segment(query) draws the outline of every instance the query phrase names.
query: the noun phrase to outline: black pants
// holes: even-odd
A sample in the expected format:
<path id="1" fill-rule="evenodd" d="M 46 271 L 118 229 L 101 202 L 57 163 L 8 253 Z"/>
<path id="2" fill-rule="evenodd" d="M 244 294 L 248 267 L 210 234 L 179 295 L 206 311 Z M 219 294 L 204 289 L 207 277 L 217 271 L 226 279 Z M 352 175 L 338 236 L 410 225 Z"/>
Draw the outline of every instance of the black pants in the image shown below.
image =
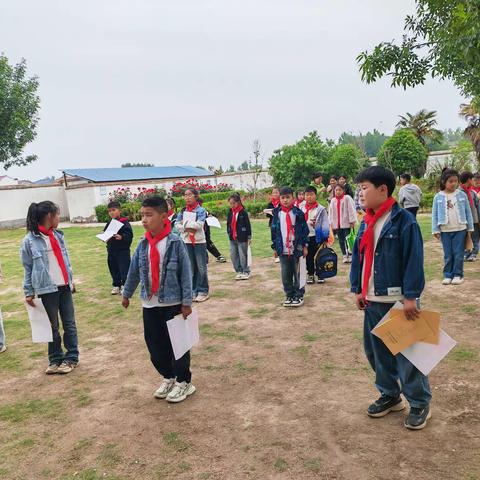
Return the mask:
<path id="1" fill-rule="evenodd" d="M 337 229 L 333 230 L 333 233 L 338 236 L 338 238 L 341 250 L 343 255 L 347 255 L 346 238 L 350 233 L 351 229 L 349 228 L 339 228 L 341 229 Z"/>
<path id="2" fill-rule="evenodd" d="M 216 258 L 218 258 L 222 255 L 217 248 L 213 242 L 211 238 L 210 226 L 205 222 L 204 226 L 204 230 L 205 234 L 207 251 L 211 254 Z M 207 263 L 208 261 L 208 253 L 207 255 Z"/>
<path id="3" fill-rule="evenodd" d="M 410 208 L 405 208 L 405 210 L 406 210 L 413 214 L 415 218 L 416 218 L 418 210 L 419 210 L 419 207 L 408 207 Z"/>
<path id="4" fill-rule="evenodd" d="M 120 287 L 125 284 L 125 283 L 130 265 L 130 250 L 108 250 L 108 258 L 107 258 L 109 270 L 112 278 L 112 285 L 115 287 Z"/>
<path id="5" fill-rule="evenodd" d="M 179 359 L 175 360 L 166 322 L 181 313 L 181 304 L 170 307 L 143 308 L 144 336 L 146 344 L 150 354 L 151 361 L 158 372 L 166 379 L 176 378 L 178 382 L 186 381 L 188 384 L 191 380 L 190 363 L 190 352 L 188 352 Z"/>
<path id="6" fill-rule="evenodd" d="M 315 274 L 315 265 L 314 258 L 317 251 L 318 247 L 315 236 L 310 236 L 309 239 L 308 249 L 308 253 L 306 258 L 307 274 L 310 276 Z"/>

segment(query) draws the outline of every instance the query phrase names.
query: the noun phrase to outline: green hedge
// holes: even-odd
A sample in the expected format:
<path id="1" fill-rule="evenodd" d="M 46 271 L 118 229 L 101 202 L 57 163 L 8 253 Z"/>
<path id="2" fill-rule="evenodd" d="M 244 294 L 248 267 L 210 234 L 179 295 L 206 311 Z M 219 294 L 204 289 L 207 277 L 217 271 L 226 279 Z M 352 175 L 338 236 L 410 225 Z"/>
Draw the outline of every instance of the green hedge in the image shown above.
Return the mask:
<path id="1" fill-rule="evenodd" d="M 108 210 L 106 205 L 102 204 L 101 205 L 97 205 L 95 208 L 95 212 L 96 216 L 98 222 L 102 223 L 106 223 L 110 218 L 108 214 Z"/>

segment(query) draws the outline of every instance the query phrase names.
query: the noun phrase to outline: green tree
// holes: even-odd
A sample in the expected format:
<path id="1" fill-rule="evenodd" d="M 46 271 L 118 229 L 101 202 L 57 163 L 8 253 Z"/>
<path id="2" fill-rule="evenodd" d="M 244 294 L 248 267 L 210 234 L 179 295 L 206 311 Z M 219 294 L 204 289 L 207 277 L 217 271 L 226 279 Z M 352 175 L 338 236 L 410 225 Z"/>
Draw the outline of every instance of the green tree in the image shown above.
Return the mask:
<path id="1" fill-rule="evenodd" d="M 464 129 L 464 136 L 470 140 L 474 147 L 477 159 L 477 168 L 480 168 L 480 96 L 477 100 L 473 99 L 469 104 L 462 104 L 461 106 L 460 115 L 468 122 L 468 126 Z"/>
<path id="2" fill-rule="evenodd" d="M 411 130 L 407 129 L 399 129 L 383 145 L 377 157 L 378 164 L 386 167 L 392 170 L 397 176 L 406 172 L 413 174 L 415 176 L 423 176 L 425 172 L 428 155 L 427 149 L 422 144 Z"/>
<path id="3" fill-rule="evenodd" d="M 338 145 L 333 148 L 331 158 L 325 167 L 325 173 L 329 175 L 345 175 L 349 178 L 354 178 L 360 170 L 360 169 L 364 167 L 367 159 L 362 151 L 354 145 L 350 144 L 345 144 L 343 145 Z"/>
<path id="4" fill-rule="evenodd" d="M 373 132 L 368 131 L 365 135 L 361 133 L 355 135 L 349 132 L 343 132 L 340 136 L 338 142 L 340 144 L 351 144 L 357 146 L 368 157 L 376 157 L 380 149 L 383 144 L 389 137 L 375 129 L 374 128 Z"/>
<path id="5" fill-rule="evenodd" d="M 304 137 L 294 145 L 287 145 L 275 151 L 269 161 L 270 172 L 276 185 L 287 185 L 293 188 L 299 188 L 307 186 L 311 181 L 313 173 L 319 171 L 323 171 L 331 156 L 333 147 L 331 142 L 323 142 L 315 130 Z"/>
<path id="6" fill-rule="evenodd" d="M 416 10 L 414 15 L 407 16 L 405 20 L 403 40 L 398 45 L 395 41 L 379 43 L 371 52 L 362 52 L 357 58 L 362 78 L 367 83 L 374 82 L 384 76 L 390 76 L 392 86 L 415 86 L 424 83 L 428 76 L 452 80 L 466 97 L 480 96 L 480 12 L 479 0 L 415 0 Z"/>
<path id="7" fill-rule="evenodd" d="M 0 54 L 0 163 L 6 169 L 15 166 L 24 166 L 36 160 L 36 155 L 23 156 L 24 147 L 36 138 L 36 129 L 39 119 L 40 98 L 37 94 L 38 80 L 36 76 L 27 78 L 26 63 L 24 59 L 14 66 L 10 65 L 6 56 Z"/>
<path id="8" fill-rule="evenodd" d="M 414 114 L 407 113 L 405 116 L 400 115 L 400 120 L 397 124 L 397 127 L 410 129 L 425 147 L 429 141 L 430 143 L 439 144 L 443 141 L 443 133 L 434 127 L 438 124 L 436 118 L 437 112 L 435 111 L 427 111 L 425 108 Z"/>

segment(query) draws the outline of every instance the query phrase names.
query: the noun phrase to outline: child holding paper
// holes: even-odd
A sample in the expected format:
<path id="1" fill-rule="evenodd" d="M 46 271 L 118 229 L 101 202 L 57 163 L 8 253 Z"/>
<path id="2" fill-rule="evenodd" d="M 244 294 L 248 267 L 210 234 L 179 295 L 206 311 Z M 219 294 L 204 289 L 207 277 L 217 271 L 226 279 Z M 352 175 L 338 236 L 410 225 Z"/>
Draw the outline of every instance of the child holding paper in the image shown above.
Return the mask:
<path id="1" fill-rule="evenodd" d="M 53 339 L 48 345 L 49 364 L 46 370 L 46 374 L 68 374 L 78 365 L 79 357 L 77 332 L 72 295 L 74 289 L 73 285 L 71 264 L 65 242 L 63 232 L 57 229 L 60 217 L 59 207 L 50 201 L 43 201 L 39 203 L 32 203 L 29 208 L 26 221 L 28 233 L 23 240 L 20 254 L 25 273 L 23 287 L 25 295 L 25 300 L 30 306 L 35 306 L 34 300 L 35 294 L 41 299 L 51 323 Z M 59 316 L 64 330 L 63 340 L 66 353 L 62 350 L 62 338 L 60 334 Z"/>
<path id="2" fill-rule="evenodd" d="M 309 231 L 304 214 L 301 210 L 294 206 L 294 201 L 293 190 L 289 187 L 283 187 L 280 191 L 280 206 L 274 209 L 271 230 L 272 248 L 275 256 L 280 259 L 282 282 L 286 297 L 283 306 L 288 307 L 301 307 L 304 303 L 304 287 L 300 287 L 300 267 L 299 263 L 301 257 L 305 258 L 308 253 L 308 239 Z"/>
<path id="3" fill-rule="evenodd" d="M 350 277 L 352 292 L 356 294 L 356 306 L 365 312 L 364 323 L 364 345 L 367 358 L 376 375 L 375 384 L 382 396 L 368 407 L 367 414 L 372 417 L 382 417 L 393 411 L 399 411 L 405 409 L 401 393 L 405 396 L 410 405 L 410 411 L 404 422 L 406 428 L 415 430 L 424 428 L 431 415 L 430 407 L 431 393 L 428 378 L 400 353 L 394 356 L 381 340 L 371 332 L 384 316 L 388 314 L 397 301 L 402 301 L 405 315 L 410 321 L 415 321 L 419 313 L 417 303 L 425 285 L 423 266 L 423 242 L 419 226 L 412 215 L 398 205 L 392 196 L 396 183 L 394 173 L 380 166 L 373 166 L 362 171 L 355 180 L 361 187 L 361 200 L 366 212 L 355 242 Z"/>
<path id="4" fill-rule="evenodd" d="M 318 249 L 321 244 L 328 240 L 330 229 L 330 224 L 326 209 L 316 201 L 317 191 L 315 187 L 310 186 L 305 189 L 305 194 L 306 202 L 302 209 L 306 221 L 309 229 L 308 242 L 308 253 L 306 258 L 307 274 L 307 284 L 315 284 L 315 264 L 314 259 Z M 325 280 L 318 279 L 318 283 L 324 283 Z"/>
<path id="5" fill-rule="evenodd" d="M 252 235 L 251 226 L 248 214 L 242 204 L 240 195 L 236 192 L 229 197 L 230 208 L 227 217 L 227 232 L 230 242 L 230 254 L 233 266 L 237 274 L 235 280 L 248 280 L 250 276 L 250 267 L 248 264 L 248 249 L 251 242 Z"/>
<path id="6" fill-rule="evenodd" d="M 175 360 L 166 322 L 181 313 L 185 319 L 192 313 L 192 275 L 186 247 L 178 235 L 171 232 L 171 224 L 168 218 L 168 209 L 166 201 L 159 197 L 151 197 L 143 200 L 141 209 L 142 223 L 146 231 L 145 235 L 140 241 L 133 255 L 129 272 L 124 288 L 122 303 L 125 309 L 129 307 L 129 301 L 140 283 L 140 296 L 143 308 L 144 338 L 154 366 L 164 379 L 159 388 L 155 391 L 154 396 L 172 403 L 179 403 L 195 392 L 195 388 L 191 382 L 190 361 L 190 352 L 185 353 L 180 359 Z"/>
<path id="7" fill-rule="evenodd" d="M 206 221 L 207 214 L 205 209 L 198 203 L 199 197 L 198 191 L 192 188 L 188 188 L 184 194 L 186 206 L 178 215 L 176 225 L 177 229 L 186 245 L 188 254 L 190 261 L 193 278 L 193 297 L 195 302 L 203 302 L 209 299 L 209 289 L 207 264 L 208 258 L 204 225 Z"/>
<path id="8" fill-rule="evenodd" d="M 112 286 L 111 295 L 117 295 L 121 293 L 121 289 L 125 282 L 130 265 L 130 249 L 133 238 L 133 231 L 128 219 L 121 216 L 121 207 L 119 202 L 115 201 L 110 201 L 107 206 L 109 215 L 111 219 L 104 227 L 105 232 L 113 219 L 114 219 L 124 224 L 117 233 L 107 241 L 107 261 L 112 280 Z"/>

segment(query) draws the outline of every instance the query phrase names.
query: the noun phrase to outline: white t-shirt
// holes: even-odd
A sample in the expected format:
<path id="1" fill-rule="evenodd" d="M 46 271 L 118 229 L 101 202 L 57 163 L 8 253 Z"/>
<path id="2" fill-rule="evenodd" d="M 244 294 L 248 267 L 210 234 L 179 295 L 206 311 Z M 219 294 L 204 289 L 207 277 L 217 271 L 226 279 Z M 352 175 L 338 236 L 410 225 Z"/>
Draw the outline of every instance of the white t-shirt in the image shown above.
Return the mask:
<path id="1" fill-rule="evenodd" d="M 48 261 L 48 272 L 51 279 L 53 283 L 57 286 L 62 286 L 66 285 L 61 268 L 57 259 L 53 251 L 52 245 L 49 236 L 45 235 L 42 232 L 41 235 L 44 240 L 46 244 L 46 248 Z"/>
<path id="2" fill-rule="evenodd" d="M 401 286 L 391 288 L 391 295 L 375 296 L 374 280 L 375 274 L 375 265 L 376 249 L 379 238 L 384 225 L 390 219 L 391 212 L 388 212 L 378 219 L 374 228 L 374 256 L 372 268 L 367 291 L 367 300 L 380 303 L 393 303 L 405 299 L 401 290 Z M 365 268 L 365 261 L 362 268 L 362 286 Z"/>
<path id="3" fill-rule="evenodd" d="M 318 214 L 320 206 L 318 206 L 308 211 L 310 212 L 309 213 L 308 218 L 307 220 L 307 224 L 309 229 L 309 237 L 311 237 L 315 236 L 315 228 L 311 223 L 312 220 L 315 220 Z M 305 214 L 306 211 L 306 202 L 301 209 Z"/>
<path id="4" fill-rule="evenodd" d="M 152 295 L 151 299 L 142 299 L 142 306 L 145 308 L 166 307 L 176 305 L 179 303 L 159 303 L 158 291 L 157 294 Z M 160 256 L 159 275 L 159 282 L 160 284 L 162 273 L 162 265 L 165 255 L 168 236 L 157 243 L 156 247 L 158 251 Z M 149 267 L 149 271 L 148 275 L 149 279 L 149 285 L 151 285 L 152 280 L 152 276 L 150 266 L 150 246 L 149 244 L 147 259 Z"/>
<path id="5" fill-rule="evenodd" d="M 463 231 L 468 227 L 464 224 L 460 224 L 458 215 L 457 202 L 456 192 L 448 193 L 444 192 L 446 199 L 447 219 L 447 223 L 444 225 L 440 225 L 440 232 L 450 232 Z"/>
<path id="6" fill-rule="evenodd" d="M 282 236 L 283 252 L 284 256 L 289 254 L 292 255 L 294 251 L 294 242 L 295 236 L 293 231 L 291 232 L 290 237 L 290 245 L 287 245 L 287 234 L 286 213 L 282 210 L 280 210 L 279 217 L 281 232 Z M 294 228 L 296 219 L 295 215 L 292 210 L 288 213 L 292 221 L 292 225 Z"/>

